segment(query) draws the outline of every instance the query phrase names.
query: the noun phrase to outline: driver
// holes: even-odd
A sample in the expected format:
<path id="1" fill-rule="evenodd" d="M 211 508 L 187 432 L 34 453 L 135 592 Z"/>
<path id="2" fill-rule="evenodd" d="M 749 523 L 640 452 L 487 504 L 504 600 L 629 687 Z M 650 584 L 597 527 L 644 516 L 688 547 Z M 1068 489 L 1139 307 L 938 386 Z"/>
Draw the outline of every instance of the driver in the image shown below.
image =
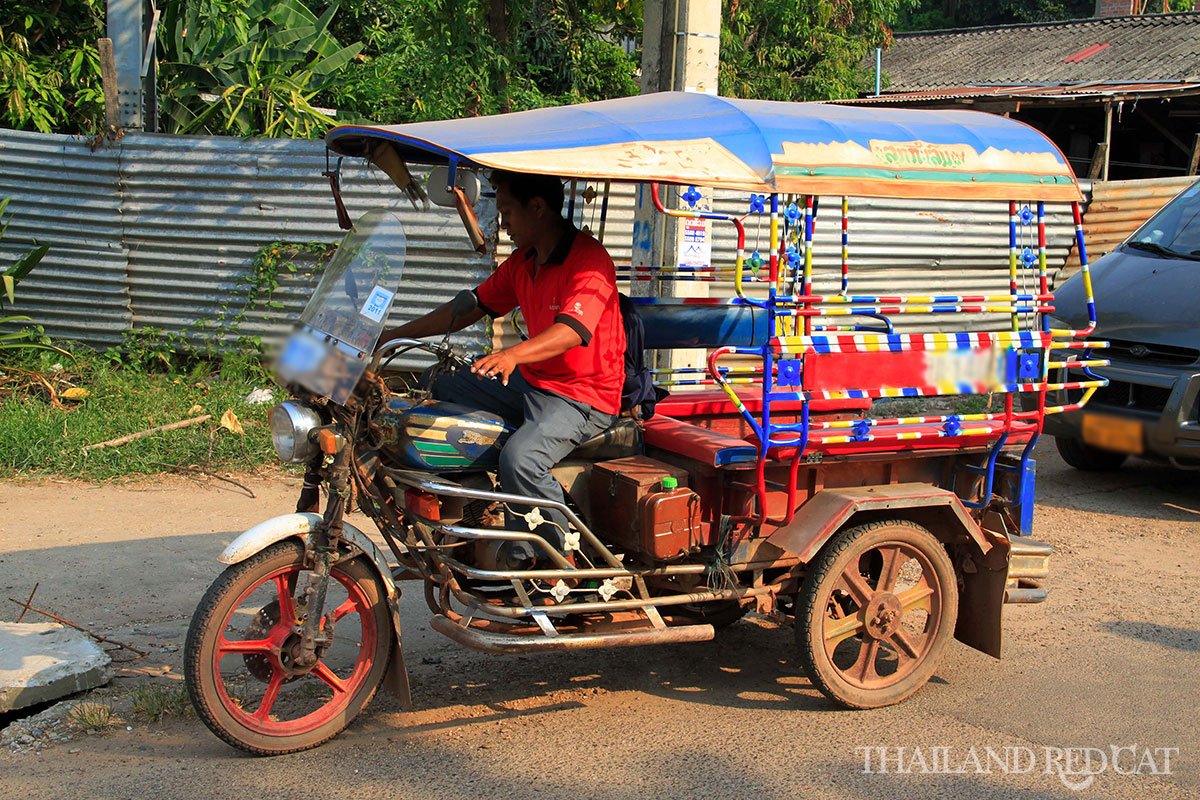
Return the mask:
<path id="1" fill-rule="evenodd" d="M 396 338 L 419 338 L 465 328 L 486 316 L 498 317 L 520 307 L 528 328 L 529 339 L 480 358 L 469 371 L 443 374 L 432 388 L 432 397 L 499 414 L 518 428 L 505 445 L 500 456 L 499 479 L 503 491 L 564 502 L 564 491 L 549 470 L 582 442 L 612 425 L 619 413 L 624 372 L 625 335 L 619 305 L 613 261 L 601 243 L 562 217 L 563 182 L 557 177 L 495 171 L 491 174 L 501 226 L 517 249 L 474 291 L 479 307 L 466 316 L 453 317 L 450 302 L 424 316 L 384 332 L 380 344 Z M 567 531 L 567 521 L 560 512 L 542 509 L 542 515 Z M 562 547 L 562 542 L 553 526 L 543 525 L 537 532 Z"/>

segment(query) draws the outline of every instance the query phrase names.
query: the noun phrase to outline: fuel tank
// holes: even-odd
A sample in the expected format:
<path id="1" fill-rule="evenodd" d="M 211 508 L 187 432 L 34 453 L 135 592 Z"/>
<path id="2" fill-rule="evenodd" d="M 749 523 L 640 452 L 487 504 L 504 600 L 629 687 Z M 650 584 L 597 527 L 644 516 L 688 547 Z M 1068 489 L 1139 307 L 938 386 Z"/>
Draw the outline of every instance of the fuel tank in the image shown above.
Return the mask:
<path id="1" fill-rule="evenodd" d="M 501 450 L 507 439 L 516 429 L 508 424 L 498 415 L 443 401 L 426 401 L 415 404 L 407 398 L 394 394 L 386 403 L 384 411 L 376 417 L 375 424 L 381 437 L 383 453 L 397 466 L 440 472 L 492 469 L 497 467 Z"/>

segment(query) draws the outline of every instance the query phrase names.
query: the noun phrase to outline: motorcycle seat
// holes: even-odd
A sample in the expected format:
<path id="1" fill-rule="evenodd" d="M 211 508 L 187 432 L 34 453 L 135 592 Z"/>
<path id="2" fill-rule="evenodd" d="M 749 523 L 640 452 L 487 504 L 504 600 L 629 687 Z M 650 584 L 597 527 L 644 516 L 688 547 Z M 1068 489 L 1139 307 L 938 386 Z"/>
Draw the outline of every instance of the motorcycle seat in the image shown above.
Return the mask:
<path id="1" fill-rule="evenodd" d="M 641 425 L 635 420 L 628 417 L 619 417 L 614 424 L 583 442 L 567 456 L 567 460 L 600 461 L 641 454 L 643 449 Z"/>

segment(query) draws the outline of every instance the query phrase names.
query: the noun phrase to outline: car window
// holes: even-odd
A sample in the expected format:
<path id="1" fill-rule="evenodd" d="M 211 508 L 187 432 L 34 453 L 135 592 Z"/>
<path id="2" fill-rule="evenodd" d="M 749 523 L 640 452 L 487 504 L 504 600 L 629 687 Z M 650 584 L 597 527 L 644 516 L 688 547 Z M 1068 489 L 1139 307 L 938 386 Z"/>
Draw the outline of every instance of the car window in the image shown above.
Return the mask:
<path id="1" fill-rule="evenodd" d="M 1129 238 L 1128 242 L 1155 245 L 1171 252 L 1191 256 L 1200 256 L 1200 182 L 1197 182 L 1171 201 L 1144 225 Z"/>

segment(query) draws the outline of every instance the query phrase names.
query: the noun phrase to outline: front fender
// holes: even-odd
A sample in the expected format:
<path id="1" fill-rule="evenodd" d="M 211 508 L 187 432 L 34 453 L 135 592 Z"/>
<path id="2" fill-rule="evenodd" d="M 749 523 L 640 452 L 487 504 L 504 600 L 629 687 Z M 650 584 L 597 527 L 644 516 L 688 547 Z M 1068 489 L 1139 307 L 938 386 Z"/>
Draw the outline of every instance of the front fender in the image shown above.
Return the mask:
<path id="1" fill-rule="evenodd" d="M 277 542 L 292 537 L 304 539 L 322 522 L 323 517 L 315 513 L 293 513 L 272 518 L 259 523 L 241 534 L 223 550 L 218 559 L 222 563 L 229 565 L 241 562 Z M 375 545 L 361 530 L 349 523 L 343 523 L 342 539 L 369 557 L 373 563 L 390 597 L 397 593 L 391 570 L 382 554 Z"/>
<path id="2" fill-rule="evenodd" d="M 395 653 L 385 681 L 387 686 L 406 706 L 412 704 L 406 666 L 403 656 L 398 605 L 400 593 L 393 578 L 391 569 L 383 555 L 366 534 L 352 524 L 343 522 L 342 540 L 368 557 L 385 588 L 395 636 Z M 324 520 L 320 514 L 300 512 L 278 516 L 259 523 L 239 535 L 223 550 L 218 559 L 222 564 L 232 565 L 243 561 L 277 542 L 294 537 L 303 540 Z"/>

